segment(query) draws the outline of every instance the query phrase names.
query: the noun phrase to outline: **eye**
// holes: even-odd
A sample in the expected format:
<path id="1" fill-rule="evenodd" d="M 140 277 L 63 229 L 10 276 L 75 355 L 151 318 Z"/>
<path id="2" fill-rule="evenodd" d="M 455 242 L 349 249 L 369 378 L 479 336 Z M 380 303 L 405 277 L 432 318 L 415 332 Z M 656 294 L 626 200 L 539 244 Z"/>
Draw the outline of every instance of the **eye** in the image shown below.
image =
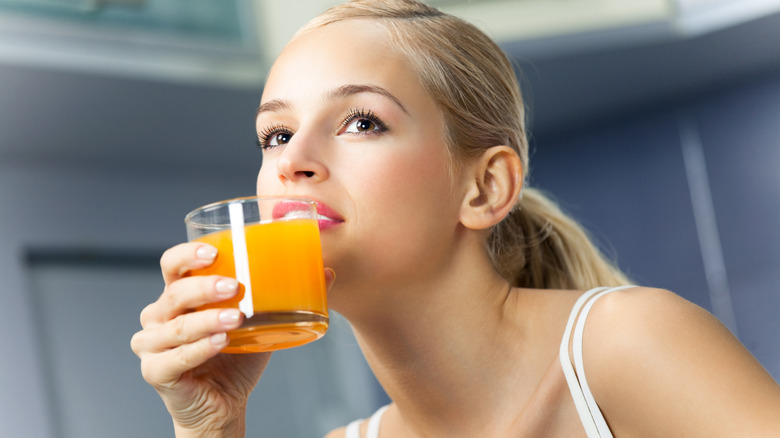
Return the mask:
<path id="1" fill-rule="evenodd" d="M 345 133 L 363 133 L 372 131 L 378 128 L 377 127 L 376 123 L 368 119 L 356 119 L 347 126 L 344 130 Z"/>
<path id="2" fill-rule="evenodd" d="M 291 140 L 292 134 L 288 132 L 279 132 L 272 135 L 265 141 L 266 145 L 265 148 L 271 147 L 278 146 L 286 144 Z"/>
<path id="3" fill-rule="evenodd" d="M 258 146 L 262 149 L 269 149 L 287 144 L 291 139 L 293 135 L 292 131 L 285 127 L 280 125 L 273 125 L 263 129 L 258 138 Z"/>
<path id="4" fill-rule="evenodd" d="M 342 129 L 339 134 L 355 134 L 360 135 L 380 133 L 388 130 L 387 126 L 375 115 L 371 111 L 361 110 L 352 110 L 342 123 Z"/>

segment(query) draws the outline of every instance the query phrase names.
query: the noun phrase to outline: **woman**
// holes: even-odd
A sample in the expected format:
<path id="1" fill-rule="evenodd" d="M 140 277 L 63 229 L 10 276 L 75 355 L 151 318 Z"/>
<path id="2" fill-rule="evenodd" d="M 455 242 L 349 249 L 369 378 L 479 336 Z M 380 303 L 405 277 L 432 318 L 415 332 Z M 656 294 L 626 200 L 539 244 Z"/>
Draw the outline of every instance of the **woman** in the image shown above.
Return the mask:
<path id="1" fill-rule="evenodd" d="M 332 432 L 329 437 L 506 436 L 780 436 L 780 388 L 747 351 L 711 315 L 669 292 L 631 286 L 584 294 L 595 287 L 628 285 L 627 279 L 598 253 L 581 229 L 535 190 L 522 186 L 528 163 L 522 99 L 513 70 L 501 50 L 474 26 L 412 0 L 360 0 L 333 8 L 304 27 L 285 48 L 269 74 L 257 116 L 258 139 L 264 157 L 256 188 L 260 195 L 299 195 L 314 198 L 330 212 L 321 230 L 330 307 L 348 318 L 371 368 L 394 403 L 368 420 Z M 166 287 L 159 300 L 142 311 L 142 329 L 131 341 L 146 380 L 158 390 L 173 419 L 177 436 L 243 436 L 246 402 L 271 354 L 231 355 L 217 354 L 226 344 L 226 332 L 239 326 L 242 315 L 231 309 L 191 312 L 202 303 L 222 301 L 236 293 L 236 282 L 225 278 L 182 276 L 189 270 L 207 265 L 217 256 L 213 247 L 191 242 L 169 249 L 160 260 Z"/>

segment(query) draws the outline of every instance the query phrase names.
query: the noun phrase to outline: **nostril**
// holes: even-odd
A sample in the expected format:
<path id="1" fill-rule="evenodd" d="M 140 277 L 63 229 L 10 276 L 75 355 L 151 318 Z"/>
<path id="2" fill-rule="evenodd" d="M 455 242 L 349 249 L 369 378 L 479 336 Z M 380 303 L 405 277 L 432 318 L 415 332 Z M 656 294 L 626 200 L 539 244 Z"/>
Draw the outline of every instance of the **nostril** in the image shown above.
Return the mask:
<path id="1" fill-rule="evenodd" d="M 307 177 L 310 178 L 314 176 L 314 172 L 312 171 L 305 171 L 301 172 Z"/>

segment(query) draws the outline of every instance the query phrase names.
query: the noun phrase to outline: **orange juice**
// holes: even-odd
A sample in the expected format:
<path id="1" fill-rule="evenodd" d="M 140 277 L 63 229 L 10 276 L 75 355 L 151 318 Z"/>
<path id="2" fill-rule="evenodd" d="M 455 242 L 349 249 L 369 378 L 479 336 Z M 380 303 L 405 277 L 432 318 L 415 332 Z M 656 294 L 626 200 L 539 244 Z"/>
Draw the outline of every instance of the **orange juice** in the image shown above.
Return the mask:
<path id="1" fill-rule="evenodd" d="M 325 283 L 318 224 L 316 219 L 292 219 L 244 226 L 247 260 L 236 260 L 234 253 L 233 236 L 230 229 L 216 232 L 194 239 L 212 245 L 218 249 L 218 256 L 212 265 L 204 269 L 191 271 L 190 275 L 216 275 L 237 278 L 240 284 L 238 295 L 232 299 L 207 305 L 197 309 L 234 307 L 239 308 L 239 302 L 251 290 L 251 315 L 241 306 L 246 316 L 241 328 L 228 333 L 230 344 L 222 351 L 233 353 L 269 351 L 302 345 L 320 338 L 327 331 L 328 319 Z M 248 269 L 248 277 L 244 274 L 237 275 L 241 264 Z"/>

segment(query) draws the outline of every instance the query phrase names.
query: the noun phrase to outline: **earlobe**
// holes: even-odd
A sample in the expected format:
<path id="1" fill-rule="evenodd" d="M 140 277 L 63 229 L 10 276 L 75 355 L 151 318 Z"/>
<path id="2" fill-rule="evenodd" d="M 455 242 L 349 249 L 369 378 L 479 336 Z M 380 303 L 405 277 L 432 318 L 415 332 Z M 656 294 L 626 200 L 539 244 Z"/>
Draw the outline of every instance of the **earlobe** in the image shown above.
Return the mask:
<path id="1" fill-rule="evenodd" d="M 461 206 L 460 221 L 466 228 L 478 230 L 489 228 L 501 221 L 511 210 L 517 201 L 522 188 L 523 176 L 522 165 L 518 154 L 511 148 L 507 146 L 495 146 L 488 149 L 479 157 L 475 159 L 464 175 L 467 179 L 467 189 Z"/>

